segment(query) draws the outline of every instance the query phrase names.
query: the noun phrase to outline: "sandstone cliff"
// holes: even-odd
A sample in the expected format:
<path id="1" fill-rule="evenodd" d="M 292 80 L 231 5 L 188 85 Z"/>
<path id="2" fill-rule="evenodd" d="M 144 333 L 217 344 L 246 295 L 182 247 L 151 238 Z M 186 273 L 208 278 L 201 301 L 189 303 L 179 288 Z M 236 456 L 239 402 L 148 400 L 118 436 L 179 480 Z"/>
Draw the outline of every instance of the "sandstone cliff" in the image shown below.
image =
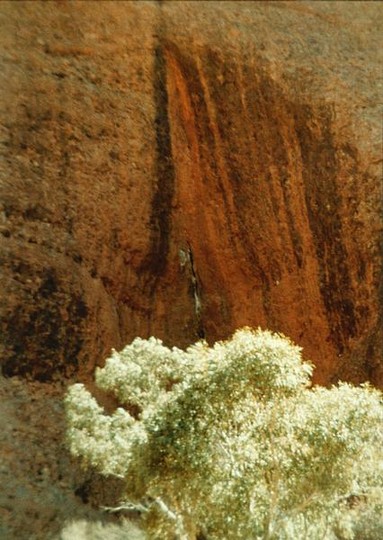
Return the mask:
<path id="1" fill-rule="evenodd" d="M 113 347 L 118 349 L 134 337 L 154 335 L 181 347 L 202 337 L 210 342 L 227 336 L 240 325 L 260 326 L 285 333 L 304 348 L 305 356 L 317 364 L 316 381 L 326 383 L 342 379 L 383 384 L 382 351 L 382 247 L 381 120 L 378 105 L 382 87 L 380 43 L 382 12 L 380 3 L 358 2 L 2 2 L 1 7 L 1 192 L 2 368 L 5 375 L 27 375 L 42 381 L 73 375 L 88 377 Z"/>

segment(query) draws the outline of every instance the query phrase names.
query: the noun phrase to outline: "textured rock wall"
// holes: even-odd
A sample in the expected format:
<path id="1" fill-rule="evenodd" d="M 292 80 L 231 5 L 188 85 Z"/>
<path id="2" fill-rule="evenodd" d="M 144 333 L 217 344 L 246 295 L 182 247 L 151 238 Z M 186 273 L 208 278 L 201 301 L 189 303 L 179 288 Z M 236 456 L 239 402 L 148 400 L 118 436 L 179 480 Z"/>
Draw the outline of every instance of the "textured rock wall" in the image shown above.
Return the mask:
<path id="1" fill-rule="evenodd" d="M 135 336 L 155 335 L 181 347 L 203 336 L 210 342 L 228 336 L 236 327 L 250 324 L 284 332 L 304 347 L 305 355 L 316 363 L 316 381 L 329 383 L 339 378 L 382 384 L 382 223 L 381 140 L 379 106 L 381 9 L 375 3 L 289 2 L 105 2 L 9 3 L 1 5 L 2 77 L 1 161 L 1 222 L 3 366 L 4 374 L 27 374 L 42 380 L 78 373 L 85 378 L 113 347 L 118 348 Z"/>

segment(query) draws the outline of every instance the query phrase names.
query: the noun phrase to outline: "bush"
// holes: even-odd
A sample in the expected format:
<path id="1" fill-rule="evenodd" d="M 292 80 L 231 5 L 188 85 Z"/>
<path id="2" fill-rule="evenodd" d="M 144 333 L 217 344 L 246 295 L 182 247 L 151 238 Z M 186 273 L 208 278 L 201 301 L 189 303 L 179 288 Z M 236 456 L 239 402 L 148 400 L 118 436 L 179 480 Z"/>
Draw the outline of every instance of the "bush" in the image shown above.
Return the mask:
<path id="1" fill-rule="evenodd" d="M 313 367 L 302 361 L 300 349 L 283 336 L 257 330 L 243 329 L 235 333 L 230 341 L 216 343 L 211 349 L 202 341 L 184 350 L 166 348 L 158 339 L 136 339 L 120 353 L 113 351 L 104 368 L 96 370 L 96 383 L 101 389 L 113 393 L 123 405 L 112 414 L 107 415 L 82 384 L 70 386 L 66 401 L 69 446 L 72 454 L 81 458 L 84 465 L 94 467 L 104 475 L 116 475 L 124 479 L 126 499 L 123 503 L 127 508 L 141 509 L 149 538 L 165 540 L 204 538 L 210 540 L 291 539 L 354 539 L 363 531 L 364 538 L 380 538 L 383 525 L 379 517 L 383 508 L 383 409 L 380 393 L 366 385 L 359 387 L 341 384 L 330 389 L 309 386 Z"/>

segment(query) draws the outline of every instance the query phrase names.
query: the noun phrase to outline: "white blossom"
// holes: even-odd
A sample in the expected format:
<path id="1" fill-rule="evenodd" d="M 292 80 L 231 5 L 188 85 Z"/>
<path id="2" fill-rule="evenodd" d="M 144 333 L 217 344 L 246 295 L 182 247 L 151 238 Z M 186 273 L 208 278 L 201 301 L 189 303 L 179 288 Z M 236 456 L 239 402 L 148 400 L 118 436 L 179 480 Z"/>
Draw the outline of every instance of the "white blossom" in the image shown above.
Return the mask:
<path id="1" fill-rule="evenodd" d="M 367 385 L 358 388 L 344 383 L 330 388 L 310 387 L 313 365 L 302 361 L 300 348 L 281 335 L 246 328 L 236 332 L 230 340 L 208 347 L 204 341 L 191 346 L 186 351 L 166 348 L 159 339 L 136 339 L 119 353 L 114 351 L 102 369 L 97 369 L 96 382 L 99 387 L 114 394 L 122 404 L 113 414 L 107 414 L 82 384 L 72 385 L 66 398 L 69 446 L 73 454 L 105 475 L 118 475 L 126 480 L 126 504 L 146 507 L 145 520 L 149 538 L 172 539 L 176 536 L 191 540 L 202 534 L 209 540 L 243 540 L 258 539 L 302 540 L 319 538 L 349 540 L 361 538 L 360 531 L 372 531 L 370 539 L 383 537 L 382 511 L 383 507 L 383 408 L 380 393 Z"/>

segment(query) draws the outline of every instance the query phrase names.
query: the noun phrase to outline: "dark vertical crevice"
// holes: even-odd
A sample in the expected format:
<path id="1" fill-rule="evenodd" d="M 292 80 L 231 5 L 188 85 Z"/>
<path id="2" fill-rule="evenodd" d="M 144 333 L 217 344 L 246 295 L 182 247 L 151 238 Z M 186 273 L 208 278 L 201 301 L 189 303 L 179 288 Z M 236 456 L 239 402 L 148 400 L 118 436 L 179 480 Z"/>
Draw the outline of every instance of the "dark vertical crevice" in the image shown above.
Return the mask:
<path id="1" fill-rule="evenodd" d="M 280 178 L 283 196 L 284 204 L 286 212 L 288 224 L 289 233 L 291 240 L 293 248 L 293 252 L 298 268 L 302 268 L 304 260 L 303 245 L 302 239 L 297 227 L 296 227 L 294 215 L 292 208 L 291 194 L 288 186 L 289 182 L 289 179 L 287 175 L 287 167 L 286 170 L 286 175 Z"/>
<path id="2" fill-rule="evenodd" d="M 153 295 L 159 278 L 163 275 L 166 269 L 169 249 L 169 241 L 171 230 L 171 208 L 175 183 L 175 173 L 171 145 L 170 124 L 169 120 L 166 63 L 163 47 L 160 42 L 156 47 L 154 53 L 154 96 L 156 112 L 155 119 L 156 161 L 155 165 L 156 173 L 156 181 L 151 205 L 150 226 L 150 245 L 148 253 L 140 269 L 145 275 L 146 284 L 149 289 L 149 295 Z"/>
<path id="3" fill-rule="evenodd" d="M 321 121 L 321 131 L 320 136 L 312 134 L 309 126 L 310 118 L 313 112 L 306 107 L 301 107 L 301 115 L 297 124 L 297 132 L 300 143 L 303 167 L 306 203 L 310 226 L 315 244 L 320 273 L 320 288 L 326 311 L 332 340 L 336 346 L 339 354 L 343 353 L 349 338 L 355 335 L 357 322 L 352 297 L 352 286 L 348 268 L 347 255 L 342 239 L 341 220 L 338 212 L 339 204 L 339 196 L 336 185 L 336 177 L 338 173 L 338 165 L 331 127 L 330 111 L 323 109 L 316 112 Z"/>
<path id="4" fill-rule="evenodd" d="M 202 316 L 202 309 L 201 286 L 199 278 L 197 272 L 195 264 L 193 252 L 189 243 L 188 246 L 188 257 L 190 266 L 191 278 L 191 287 L 193 296 L 195 312 L 196 322 L 196 326 L 197 334 L 200 339 L 206 339 L 206 334 L 203 323 Z"/>

